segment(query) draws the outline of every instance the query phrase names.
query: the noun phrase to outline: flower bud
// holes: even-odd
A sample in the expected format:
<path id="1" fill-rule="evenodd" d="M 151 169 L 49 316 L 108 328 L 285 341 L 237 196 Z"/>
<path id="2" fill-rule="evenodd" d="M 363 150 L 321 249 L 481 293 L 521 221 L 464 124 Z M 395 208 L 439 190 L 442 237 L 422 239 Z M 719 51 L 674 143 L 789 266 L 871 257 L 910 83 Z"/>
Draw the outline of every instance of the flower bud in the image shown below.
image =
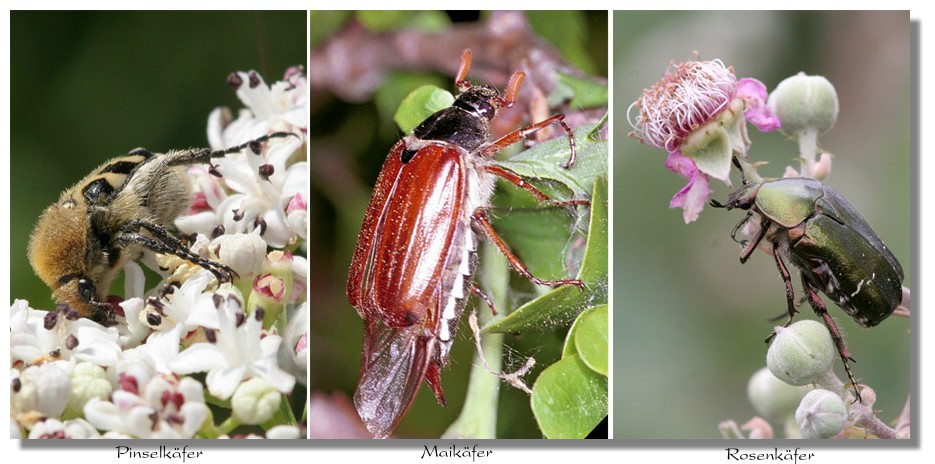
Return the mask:
<path id="1" fill-rule="evenodd" d="M 308 208 L 307 203 L 302 193 L 298 193 L 291 198 L 286 208 L 287 222 L 291 230 L 300 237 L 306 239 L 306 231 L 308 227 Z"/>
<path id="2" fill-rule="evenodd" d="M 71 374 L 72 391 L 68 403 L 67 414 L 77 417 L 81 415 L 84 407 L 88 400 L 95 397 L 106 401 L 114 388 L 107 379 L 106 371 L 100 366 L 87 362 L 83 362 L 76 365 Z"/>
<path id="3" fill-rule="evenodd" d="M 833 85 L 825 78 L 821 76 L 810 76 L 803 73 L 799 73 L 780 82 L 776 89 L 769 95 L 767 103 L 772 112 L 781 120 L 781 130 L 784 134 L 795 136 L 812 131 L 818 134 L 825 133 L 833 127 L 836 121 L 839 109 L 838 99 Z"/>
<path id="4" fill-rule="evenodd" d="M 260 377 L 254 377 L 241 384 L 234 393 L 231 402 L 233 413 L 240 422 L 246 424 L 259 424 L 270 420 L 279 407 L 282 395 L 271 385 Z"/>
<path id="5" fill-rule="evenodd" d="M 19 377 L 13 380 L 18 384 L 11 392 L 11 410 L 17 412 L 25 412 L 36 411 L 47 417 L 60 417 L 67 405 L 71 392 L 71 383 L 69 377 L 70 368 L 66 362 L 51 362 L 29 367 L 19 373 Z"/>
<path id="6" fill-rule="evenodd" d="M 833 367 L 834 356 L 836 352 L 830 335 L 826 327 L 817 321 L 809 320 L 804 320 L 793 324 L 786 328 L 780 327 L 775 328 L 776 336 L 767 353 L 767 365 L 774 376 L 791 385 L 804 385 L 821 381 Z"/>
<path id="7" fill-rule="evenodd" d="M 839 395 L 827 390 L 817 389 L 809 392 L 803 399 L 796 412 L 795 416 L 804 438 L 812 439 L 819 438 L 829 438 L 835 436 L 843 430 L 847 419 L 847 412 L 844 402 Z"/>
<path id="8" fill-rule="evenodd" d="M 248 298 L 247 307 L 247 311 L 250 315 L 258 308 L 263 308 L 263 319 L 264 327 L 268 328 L 272 327 L 276 320 L 282 312 L 284 308 L 284 298 L 288 289 L 286 284 L 283 279 L 270 274 L 264 274 L 256 277 L 253 284 L 253 290 Z"/>
<path id="9" fill-rule="evenodd" d="M 801 400 L 811 388 L 803 386 L 793 386 L 778 379 L 766 368 L 762 368 L 750 378 L 747 387 L 748 398 L 758 415 L 772 421 L 780 422 L 792 417 Z"/>
<path id="10" fill-rule="evenodd" d="M 212 250 L 218 257 L 218 261 L 230 267 L 243 279 L 247 279 L 259 273 L 266 255 L 267 244 L 258 234 L 230 234 L 217 237 L 209 244 Z"/>

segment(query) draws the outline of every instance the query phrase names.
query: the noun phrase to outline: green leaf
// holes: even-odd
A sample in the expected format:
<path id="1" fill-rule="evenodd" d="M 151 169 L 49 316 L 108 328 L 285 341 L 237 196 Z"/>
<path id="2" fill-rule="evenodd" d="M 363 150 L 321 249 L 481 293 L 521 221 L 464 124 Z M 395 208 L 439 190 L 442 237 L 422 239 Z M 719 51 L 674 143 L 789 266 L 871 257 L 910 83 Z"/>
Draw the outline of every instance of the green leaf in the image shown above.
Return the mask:
<path id="1" fill-rule="evenodd" d="M 685 156 L 692 159 L 695 163 L 699 171 L 717 178 L 726 178 L 730 172 L 732 152 L 731 140 L 727 131 L 721 126 L 710 124 L 699 131 L 691 135 L 680 148 L 680 152 Z"/>
<path id="2" fill-rule="evenodd" d="M 428 32 L 439 32 L 451 25 L 447 15 L 440 11 L 379 10 L 377 11 L 361 11 L 357 13 L 359 21 L 368 29 L 377 33 L 403 29 L 413 29 Z"/>
<path id="3" fill-rule="evenodd" d="M 576 320 L 574 333 L 572 340 L 580 359 L 590 368 L 601 375 L 608 376 L 608 341 L 609 337 L 608 324 L 608 305 L 601 305 L 584 311 Z"/>
<path id="4" fill-rule="evenodd" d="M 588 51 L 589 43 L 587 43 L 587 22 L 584 12 L 578 11 L 561 11 L 540 10 L 525 12 L 532 28 L 559 50 L 561 54 L 569 63 L 587 73 L 592 74 L 597 70 Z"/>
<path id="5" fill-rule="evenodd" d="M 564 358 L 544 370 L 537 379 L 532 390 L 531 407 L 542 432 L 548 438 L 558 438 L 577 439 L 584 438 L 608 414 L 608 378 L 595 372 L 582 362 L 578 356 L 573 355 Z"/>
<path id="6" fill-rule="evenodd" d="M 562 167 L 568 160 L 570 153 L 570 146 L 567 138 L 559 138 L 548 140 L 505 160 L 498 161 L 498 165 L 505 167 L 526 178 L 554 180 L 570 189 L 575 195 L 584 196 L 591 192 L 595 179 L 607 175 L 608 142 L 588 136 L 597 125 L 589 125 L 580 127 L 574 131 L 577 151 L 577 161 L 571 170 Z"/>
<path id="7" fill-rule="evenodd" d="M 380 117 L 381 129 L 387 132 L 381 135 L 390 138 L 399 138 L 400 131 L 394 120 L 394 116 L 407 96 L 420 87 L 426 85 L 433 85 L 443 89 L 450 84 L 447 80 L 438 75 L 430 73 L 416 73 L 394 72 L 387 75 L 383 84 L 375 91 L 374 100 Z"/>
<path id="8" fill-rule="evenodd" d="M 606 83 L 593 79 L 580 77 L 568 74 L 557 73 L 558 76 L 557 85 L 548 99 L 550 106 L 557 106 L 565 100 L 571 99 L 569 106 L 573 108 L 594 108 L 607 106 L 608 102 L 608 89 Z"/>
<path id="9" fill-rule="evenodd" d="M 562 252 L 571 248 L 570 241 L 572 236 L 580 237 L 581 233 L 574 230 L 575 218 L 566 208 L 551 208 L 538 205 L 532 200 L 533 204 L 525 208 L 515 203 L 505 206 L 501 206 L 506 199 L 497 199 L 497 210 L 489 212 L 495 228 L 502 239 L 508 244 L 515 255 L 524 263 L 532 274 L 542 279 L 561 279 L 575 271 L 569 272 L 566 261 L 567 257 L 571 252 Z M 527 201 L 530 196 L 527 192 L 519 192 L 514 196 L 521 201 Z M 579 212 L 586 213 L 587 207 L 579 207 Z M 501 208 L 510 212 L 506 214 L 498 214 Z M 580 261 L 581 251 L 576 254 Z M 512 195 L 501 195 L 508 198 Z"/>
<path id="10" fill-rule="evenodd" d="M 440 110 L 451 106 L 454 101 L 454 96 L 449 92 L 435 86 L 429 85 L 425 85 L 418 88 L 407 95 L 399 106 L 394 116 L 394 120 L 405 133 L 409 133 L 422 122 L 431 115 Z"/>
<path id="11" fill-rule="evenodd" d="M 606 177 L 599 177 L 595 183 L 592 198 L 592 208 L 589 229 L 589 240 L 578 278 L 588 282 L 602 283 L 605 293 L 603 302 L 606 302 L 606 292 L 608 273 L 609 245 L 608 243 L 609 229 L 608 202 L 608 186 Z"/>
<path id="12" fill-rule="evenodd" d="M 352 13 L 348 11 L 320 10 L 312 10 L 309 14 L 309 24 L 314 26 L 309 28 L 309 36 L 310 47 L 314 49 L 318 45 L 330 37 L 342 27 Z"/>
<path id="13" fill-rule="evenodd" d="M 557 288 L 525 304 L 499 321 L 484 329 L 489 332 L 504 333 L 545 330 L 558 326 L 568 324 L 586 308 L 607 303 L 608 272 L 608 222 L 607 182 L 606 178 L 601 177 L 596 179 L 593 190 L 588 241 L 578 278 L 585 282 L 584 290 L 568 285 Z"/>

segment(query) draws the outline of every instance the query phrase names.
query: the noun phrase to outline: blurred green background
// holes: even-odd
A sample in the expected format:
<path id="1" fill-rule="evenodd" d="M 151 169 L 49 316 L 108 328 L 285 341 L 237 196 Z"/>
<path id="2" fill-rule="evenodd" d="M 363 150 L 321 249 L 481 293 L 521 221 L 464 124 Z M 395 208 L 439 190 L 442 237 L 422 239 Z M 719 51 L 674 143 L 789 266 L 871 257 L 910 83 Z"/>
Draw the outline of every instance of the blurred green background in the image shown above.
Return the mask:
<path id="1" fill-rule="evenodd" d="M 756 414 L 746 399 L 747 380 L 765 363 L 766 339 L 774 324 L 767 320 L 785 312 L 785 291 L 772 258 L 758 250 L 744 266 L 738 261 L 739 246 L 732 242 L 729 231 L 743 218 L 743 212 L 705 209 L 696 223 L 684 225 L 681 209 L 668 209 L 669 199 L 687 182 L 664 168 L 665 152 L 627 138 L 626 109 L 662 75 L 670 60 L 688 61 L 696 50 L 702 59 L 720 59 L 741 77 L 756 77 L 771 90 L 783 79 L 801 71 L 825 76 L 835 85 L 841 106 L 837 126 L 819 140 L 822 147 L 835 155 L 832 174 L 826 182 L 843 194 L 871 225 L 904 266 L 906 287 L 912 287 L 910 236 L 910 175 L 909 12 L 616 12 L 614 16 L 614 102 L 615 110 L 613 176 L 613 296 L 614 320 L 613 421 L 615 438 L 717 438 L 719 421 L 733 419 L 742 424 Z M 845 334 L 846 343 L 857 361 L 853 366 L 858 379 L 876 389 L 878 417 L 887 421 L 898 416 L 909 394 L 910 370 L 909 320 L 892 317 L 871 331 L 860 328 L 830 301 L 829 311 Z M 762 134 L 750 125 L 752 159 L 772 163 L 758 170 L 762 176 L 780 177 L 797 152 L 797 145 L 778 133 Z M 713 198 L 724 201 L 730 189 L 712 180 Z M 806 303 L 798 318 L 816 318 Z M 797 298 L 801 293 L 798 276 L 794 276 Z M 835 368 L 843 376 L 839 358 Z"/>
<path id="2" fill-rule="evenodd" d="M 33 274 L 26 257 L 27 239 L 40 213 L 64 191 L 105 160 L 142 146 L 158 153 L 179 148 L 207 146 L 207 115 L 217 106 L 228 106 L 235 112 L 243 106 L 225 80 L 232 71 L 257 70 L 268 83 L 281 79 L 288 66 L 306 64 L 306 13 L 300 12 L 11 12 L 11 184 L 11 297 L 28 299 L 34 308 L 53 309 L 50 290 Z M 122 284 L 122 278 L 116 279 L 113 294 Z"/>
<path id="3" fill-rule="evenodd" d="M 455 93 L 452 76 L 464 46 L 474 49 L 474 65 L 468 77 L 472 82 L 491 84 L 502 91 L 510 74 L 520 64 L 512 62 L 499 80 L 484 81 L 490 62 L 503 60 L 484 56 L 473 32 L 457 31 L 459 25 L 470 27 L 489 18 L 490 12 L 369 12 L 363 15 L 349 12 L 315 11 L 311 12 L 311 114 L 310 135 L 312 139 L 311 190 L 311 289 L 313 305 L 311 316 L 310 385 L 313 397 L 310 425 L 315 438 L 315 425 L 334 433 L 342 431 L 339 417 L 357 419 L 350 402 L 357 385 L 364 322 L 347 302 L 345 288 L 348 269 L 360 226 L 374 183 L 389 150 L 403 134 L 391 118 L 403 97 L 419 86 L 432 84 Z M 411 69 L 392 71 L 376 85 L 373 94 L 354 103 L 316 86 L 315 71 L 325 65 L 315 60 L 327 51 L 334 53 L 334 37 L 340 34 L 343 53 L 328 66 L 356 66 L 362 76 L 381 58 L 370 55 L 371 46 L 347 46 L 360 38 L 346 29 L 364 27 L 387 33 L 384 41 L 393 41 L 396 32 L 437 33 L 444 38 L 439 40 L 457 51 L 441 65 L 452 70 L 444 73 Z M 428 388 L 423 387 L 393 436 L 400 437 L 439 437 L 460 413 L 475 348 L 466 317 L 477 298 L 471 298 L 451 353 L 450 365 L 442 370 L 442 382 L 449 407 L 441 408 Z M 526 17 L 535 32 L 561 52 L 562 58 L 593 76 L 607 76 L 607 12 L 529 12 Z M 504 370 L 518 369 L 529 355 L 537 357 L 537 369 L 526 378 L 534 381 L 541 368 L 559 358 L 565 330 L 558 330 L 507 338 L 514 351 L 505 354 Z M 497 430 L 498 438 L 535 438 L 541 436 L 530 410 L 528 395 L 505 385 L 501 389 Z M 315 413 L 316 394 L 335 409 Z M 534 295 L 526 294 L 515 296 L 525 302 Z"/>

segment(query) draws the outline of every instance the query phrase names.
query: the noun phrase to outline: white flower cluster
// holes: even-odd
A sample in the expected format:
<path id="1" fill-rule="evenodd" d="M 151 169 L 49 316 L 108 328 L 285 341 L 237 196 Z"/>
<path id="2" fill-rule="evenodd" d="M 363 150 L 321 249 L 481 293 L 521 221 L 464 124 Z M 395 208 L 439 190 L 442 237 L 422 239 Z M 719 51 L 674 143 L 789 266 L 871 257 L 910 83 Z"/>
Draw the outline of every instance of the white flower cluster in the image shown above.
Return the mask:
<path id="1" fill-rule="evenodd" d="M 175 256 L 144 256 L 143 262 L 163 276 L 163 281 L 147 291 L 143 269 L 133 261 L 125 267 L 125 291 L 117 326 L 107 327 L 79 317 L 64 304 L 54 311 L 33 310 L 25 300 L 16 300 L 11 307 L 11 438 L 220 438 L 245 435 L 237 428 L 242 425 L 261 425 L 267 438 L 304 438 L 290 400 L 296 382 L 306 383 L 308 319 L 306 242 L 308 183 L 306 144 L 307 126 L 307 91 L 301 67 L 288 69 L 283 80 L 268 87 L 255 72 L 232 74 L 228 80 L 246 106 L 234 121 L 226 109 L 215 110 L 209 118 L 208 135 L 213 149 L 235 146 L 273 132 L 290 132 L 296 137 L 277 137 L 262 143 L 258 154 L 251 149 L 216 160 L 216 165 L 191 167 L 195 200 L 188 214 L 175 222 L 180 232 L 195 237 L 191 251 L 234 269 L 240 278 L 220 285 L 211 273 Z"/>

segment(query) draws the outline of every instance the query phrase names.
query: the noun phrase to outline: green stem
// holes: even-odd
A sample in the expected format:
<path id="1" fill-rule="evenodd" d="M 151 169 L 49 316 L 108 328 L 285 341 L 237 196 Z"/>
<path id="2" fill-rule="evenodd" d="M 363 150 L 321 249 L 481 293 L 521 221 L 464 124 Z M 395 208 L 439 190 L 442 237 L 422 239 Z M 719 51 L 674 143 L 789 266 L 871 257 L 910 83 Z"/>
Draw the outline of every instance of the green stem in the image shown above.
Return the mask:
<path id="1" fill-rule="evenodd" d="M 215 439 L 223 435 L 228 434 L 241 424 L 232 416 L 219 425 L 213 424 L 213 420 L 207 420 L 198 433 L 198 438 Z"/>
<path id="2" fill-rule="evenodd" d="M 824 389 L 837 393 L 842 399 L 846 400 L 848 392 L 847 385 L 839 379 L 832 369 L 829 369 L 818 381 L 816 385 Z"/>
<path id="3" fill-rule="evenodd" d="M 814 177 L 813 173 L 815 164 L 818 162 L 818 131 L 814 128 L 810 128 L 797 134 L 797 139 L 801 161 L 800 174 L 806 177 Z"/>
<path id="4" fill-rule="evenodd" d="M 477 439 L 496 438 L 496 427 L 500 382 L 500 378 L 489 373 L 487 368 L 495 372 L 500 372 L 504 336 L 500 334 L 481 333 L 481 353 L 475 353 L 469 380 L 466 398 L 460 415 L 443 434 L 441 438 L 472 438 Z M 503 318 L 509 302 L 507 296 L 510 273 L 509 263 L 494 245 L 488 242 L 483 242 L 481 249 L 482 256 L 480 278 L 481 288 L 491 293 L 492 302 L 500 314 L 495 317 L 482 303 L 478 304 L 479 326 L 484 328 L 495 319 Z"/>
<path id="5" fill-rule="evenodd" d="M 241 424 L 233 415 L 232 415 L 222 423 L 216 427 L 220 435 L 228 434 Z"/>

